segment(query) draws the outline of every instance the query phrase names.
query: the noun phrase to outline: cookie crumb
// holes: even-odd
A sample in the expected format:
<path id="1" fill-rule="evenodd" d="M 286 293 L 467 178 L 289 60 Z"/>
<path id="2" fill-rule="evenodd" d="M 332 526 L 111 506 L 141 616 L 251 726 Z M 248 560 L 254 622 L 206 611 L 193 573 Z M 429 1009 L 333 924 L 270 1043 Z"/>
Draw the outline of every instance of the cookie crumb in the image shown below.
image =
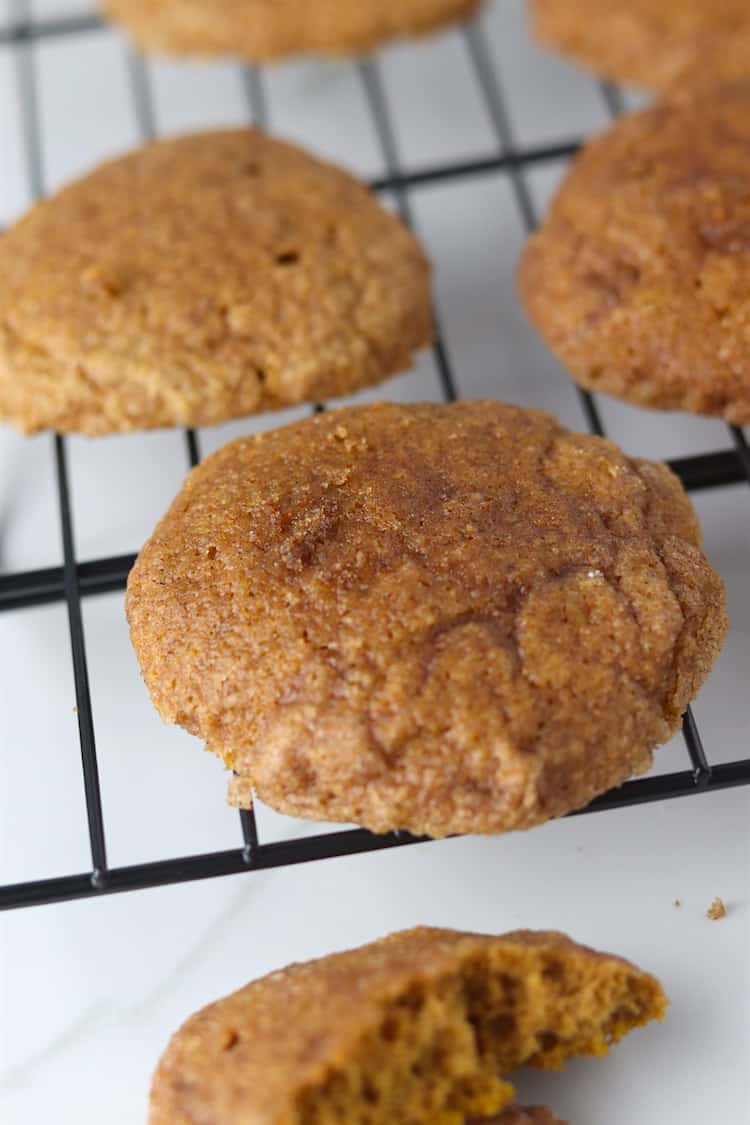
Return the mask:
<path id="1" fill-rule="evenodd" d="M 712 901 L 706 913 L 706 917 L 711 920 L 718 920 L 726 916 L 727 912 L 725 905 L 720 897 L 715 897 Z"/>

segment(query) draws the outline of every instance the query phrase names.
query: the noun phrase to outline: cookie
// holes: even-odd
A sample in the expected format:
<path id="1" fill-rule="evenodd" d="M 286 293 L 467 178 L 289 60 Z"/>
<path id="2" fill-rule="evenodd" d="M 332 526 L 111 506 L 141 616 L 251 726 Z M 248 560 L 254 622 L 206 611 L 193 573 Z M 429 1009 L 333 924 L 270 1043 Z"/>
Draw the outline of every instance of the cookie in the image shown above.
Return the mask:
<path id="1" fill-rule="evenodd" d="M 497 1116 L 491 1119 L 475 1120 L 471 1125 L 569 1125 L 556 1116 L 546 1107 L 521 1107 L 512 1104 Z"/>
<path id="2" fill-rule="evenodd" d="M 743 0 L 638 0 L 611 5 L 596 0 L 532 0 L 533 29 L 539 40 L 602 76 L 659 91 L 669 90 L 676 85 L 750 77 L 750 6 Z"/>
<path id="3" fill-rule="evenodd" d="M 365 51 L 386 40 L 428 33 L 455 21 L 468 19 L 478 8 L 481 0 L 348 0 L 347 4 L 336 0 L 103 0 L 104 11 L 113 19 L 121 23 L 143 49 L 201 56 L 233 55 L 252 61 L 263 61 L 300 53 L 342 55 Z"/>
<path id="4" fill-rule="evenodd" d="M 739 425 L 750 422 L 750 89 L 749 83 L 722 87 L 711 94 L 660 105 L 625 118 L 587 145 L 568 173 L 542 227 L 528 243 L 519 270 L 520 293 L 529 315 L 552 349 L 584 387 L 607 392 L 639 405 L 719 416 Z"/>
<path id="5" fill-rule="evenodd" d="M 352 392 L 408 367 L 416 350 L 431 340 L 429 265 L 415 238 L 350 175 L 262 132 L 245 129 L 185 136 L 156 143 L 103 166 L 36 207 L 0 240 L 0 416 L 28 433 L 43 429 L 94 434 L 176 425 L 207 425 L 262 411 Z"/>
<path id="6" fill-rule="evenodd" d="M 722 583 L 701 555 L 696 517 L 677 479 L 662 465 L 628 459 L 609 441 L 567 432 L 548 414 L 485 401 L 447 405 L 380 405 L 334 411 L 226 446 L 195 470 L 142 552 L 130 576 L 126 600 L 132 638 L 151 697 L 164 718 L 200 736 L 233 771 L 231 802 L 249 807 L 254 787 L 261 800 L 291 815 L 441 836 L 461 832 L 489 833 L 529 827 L 578 807 L 651 764 L 653 747 L 669 737 L 716 656 L 727 625 Z"/>
<path id="7" fill-rule="evenodd" d="M 193 1015 L 172 1039 L 157 1068 L 151 1090 L 149 1125 L 188 1125 L 192 1123 L 274 1125 L 387 1125 L 407 1121 L 416 1125 L 463 1125 L 467 1115 L 492 1115 L 512 1099 L 512 1088 L 500 1077 L 522 1064 L 557 1069 L 571 1056 L 605 1056 L 611 1044 L 636 1027 L 664 1016 L 668 1002 L 658 981 L 620 958 L 586 949 L 560 934 L 522 931 L 497 937 L 418 927 L 354 950 L 287 967 L 253 983 Z"/>

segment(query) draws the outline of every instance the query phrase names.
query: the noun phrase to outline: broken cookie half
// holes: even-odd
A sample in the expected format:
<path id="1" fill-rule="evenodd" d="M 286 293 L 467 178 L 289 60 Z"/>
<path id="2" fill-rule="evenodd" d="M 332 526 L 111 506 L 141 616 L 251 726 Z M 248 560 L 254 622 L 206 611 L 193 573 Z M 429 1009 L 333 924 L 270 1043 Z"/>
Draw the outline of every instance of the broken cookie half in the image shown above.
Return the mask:
<path id="1" fill-rule="evenodd" d="M 497 937 L 417 927 L 354 950 L 286 968 L 254 982 L 192 1016 L 174 1036 L 158 1066 L 151 1091 L 150 1125 L 183 1125 L 204 1120 L 216 1125 L 455 1125 L 505 1112 L 501 1125 L 554 1122 L 541 1111 L 508 1110 L 514 1091 L 504 1076 L 522 1064 L 557 1069 L 571 1056 L 601 1056 L 628 1031 L 664 1015 L 668 1001 L 658 981 L 621 958 L 593 951 L 558 933 L 521 931 Z"/>

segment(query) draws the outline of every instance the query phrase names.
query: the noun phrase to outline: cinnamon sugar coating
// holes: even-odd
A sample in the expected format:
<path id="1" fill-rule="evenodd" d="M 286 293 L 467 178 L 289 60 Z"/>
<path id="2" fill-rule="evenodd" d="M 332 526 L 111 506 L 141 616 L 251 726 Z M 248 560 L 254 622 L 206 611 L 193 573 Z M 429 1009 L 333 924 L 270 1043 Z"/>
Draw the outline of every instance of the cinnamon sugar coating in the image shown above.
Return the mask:
<path id="1" fill-rule="evenodd" d="M 651 765 L 654 747 L 668 738 L 712 665 L 726 630 L 723 584 L 699 551 L 699 525 L 681 485 L 665 466 L 628 458 L 610 441 L 565 431 L 551 415 L 489 401 L 449 405 L 379 405 L 334 411 L 226 447 L 196 469 L 140 554 L 128 583 L 127 608 L 133 641 L 147 686 L 162 716 L 201 737 L 233 771 L 231 801 L 249 806 L 254 788 L 261 800 L 291 815 L 441 836 L 461 832 L 490 833 L 531 826 L 575 808 Z"/>

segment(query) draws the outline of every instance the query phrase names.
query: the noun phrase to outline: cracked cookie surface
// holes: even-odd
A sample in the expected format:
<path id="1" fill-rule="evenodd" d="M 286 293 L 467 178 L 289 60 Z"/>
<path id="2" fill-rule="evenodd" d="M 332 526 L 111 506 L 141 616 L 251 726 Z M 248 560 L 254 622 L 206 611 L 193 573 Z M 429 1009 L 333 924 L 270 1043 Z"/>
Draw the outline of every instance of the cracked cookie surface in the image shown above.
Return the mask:
<path id="1" fill-rule="evenodd" d="M 419 927 L 346 952 L 287 967 L 254 982 L 193 1015 L 173 1037 L 156 1070 L 151 1091 L 149 1125 L 187 1125 L 198 1121 L 221 1125 L 386 1125 L 407 1121 L 415 1125 L 463 1125 L 467 1117 L 493 1114 L 512 1099 L 512 1087 L 501 1077 L 521 1065 L 559 1069 L 569 1057 L 607 1055 L 610 1046 L 636 1027 L 664 1016 L 668 1001 L 657 979 L 621 958 L 585 948 L 559 933 L 524 931 L 495 936 Z M 485 1125 L 552 1125 L 558 1120 L 540 1110 L 525 1113 L 515 1107 Z"/>
<path id="2" fill-rule="evenodd" d="M 227 54 L 260 61 L 306 52 L 327 55 L 338 55 L 364 51 L 388 39 L 423 34 L 468 17 L 479 7 L 480 0 L 349 0 L 345 4 L 339 0 L 102 0 L 105 12 L 124 26 L 144 49 L 202 56 Z"/>
<path id="3" fill-rule="evenodd" d="M 655 107 L 627 117 L 586 146 L 569 171 L 542 227 L 528 242 L 519 270 L 519 287 L 528 315 L 554 351 L 582 386 L 610 393 L 640 405 L 720 416 L 738 425 L 750 423 L 750 83 L 741 83 Z"/>
<path id="4" fill-rule="evenodd" d="M 187 136 L 160 142 L 106 164 L 36 207 L 0 240 L 0 416 L 28 433 L 42 429 L 95 434 L 174 425 L 207 425 L 257 412 L 351 392 L 409 367 L 415 351 L 431 340 L 429 264 L 414 237 L 349 174 L 252 129 Z"/>
<path id="5" fill-rule="evenodd" d="M 653 747 L 669 737 L 713 662 L 726 629 L 723 586 L 698 549 L 699 531 L 692 508 L 677 479 L 662 465 L 629 459 L 609 441 L 564 431 L 551 415 L 490 402 L 465 402 L 449 406 L 384 404 L 334 411 L 259 436 L 233 442 L 196 469 L 144 548 L 129 578 L 127 606 L 132 638 L 151 696 L 163 717 L 200 736 L 236 772 L 229 789 L 233 803 L 250 805 L 253 794 L 290 815 L 435 835 L 526 828 L 572 809 L 651 764 Z"/>
<path id="6" fill-rule="evenodd" d="M 532 0 L 532 17 L 534 30 L 539 40 L 595 72 L 606 77 L 660 91 L 670 90 L 676 86 L 750 77 L 750 8 L 745 0 L 635 0 L 615 5 L 603 3 L 599 0 Z"/>

